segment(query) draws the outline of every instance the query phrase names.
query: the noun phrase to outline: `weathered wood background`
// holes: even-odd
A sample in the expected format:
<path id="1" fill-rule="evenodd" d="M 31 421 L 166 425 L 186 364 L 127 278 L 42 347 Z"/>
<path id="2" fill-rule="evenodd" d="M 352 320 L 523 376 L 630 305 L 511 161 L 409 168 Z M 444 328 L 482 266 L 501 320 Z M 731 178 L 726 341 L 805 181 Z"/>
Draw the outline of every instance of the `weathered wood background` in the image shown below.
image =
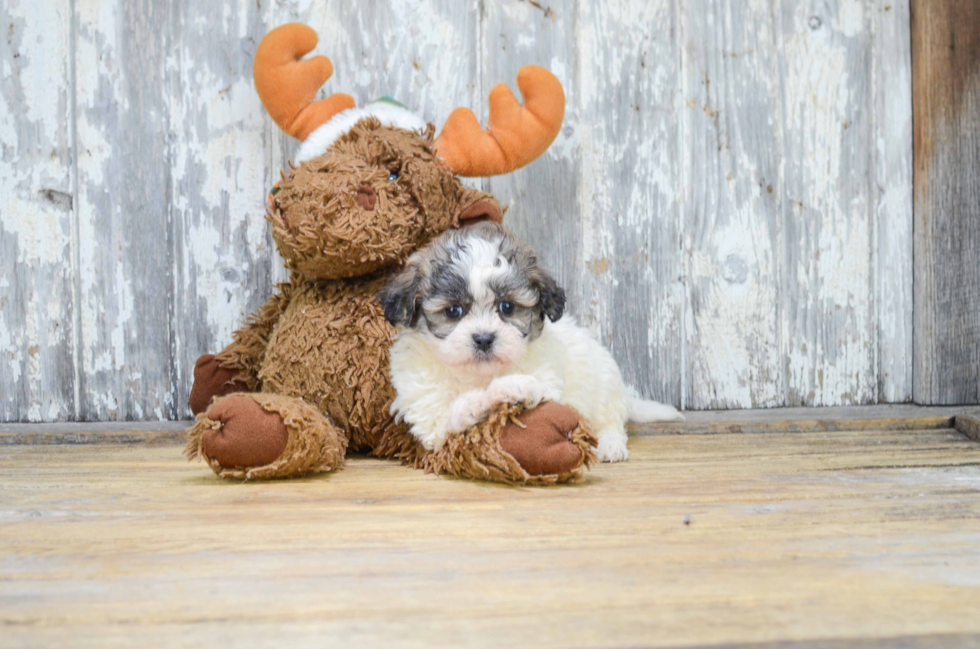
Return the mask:
<path id="1" fill-rule="evenodd" d="M 261 304 L 284 274 L 264 220 L 265 192 L 297 146 L 268 119 L 251 85 L 251 63 L 258 41 L 272 27 L 295 19 L 313 25 L 337 70 L 326 89 L 352 93 L 361 104 L 388 93 L 438 125 L 460 104 L 485 117 L 487 93 L 495 82 L 512 82 L 522 63 L 547 65 L 562 80 L 568 96 L 566 124 L 545 157 L 512 175 L 478 181 L 511 207 L 508 224 L 535 243 L 571 293 L 571 310 L 613 350 L 629 380 L 647 395 L 693 409 L 902 402 L 913 397 L 913 251 L 910 14 L 907 0 L 585 0 L 566 2 L 511 0 L 395 0 L 367 2 L 304 0 L 4 0 L 0 7 L 4 36 L 0 44 L 0 421 L 186 418 L 193 361 L 226 345 L 240 320 Z"/>
<path id="2" fill-rule="evenodd" d="M 980 0 L 964 2 L 912 0 L 914 105 L 915 179 L 914 300 L 915 364 L 914 395 L 917 400 L 933 403 L 980 403 Z"/>

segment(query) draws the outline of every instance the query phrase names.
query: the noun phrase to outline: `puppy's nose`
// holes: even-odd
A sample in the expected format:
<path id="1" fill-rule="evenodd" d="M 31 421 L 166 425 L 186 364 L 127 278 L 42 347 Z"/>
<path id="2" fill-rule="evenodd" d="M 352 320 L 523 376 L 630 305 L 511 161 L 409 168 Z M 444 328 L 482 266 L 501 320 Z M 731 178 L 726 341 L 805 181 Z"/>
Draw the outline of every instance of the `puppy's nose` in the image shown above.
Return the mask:
<path id="1" fill-rule="evenodd" d="M 373 211 L 375 208 L 377 200 L 377 195 L 374 189 L 368 186 L 361 186 L 358 190 L 356 198 L 356 201 L 359 206 L 368 211 Z"/>
<path id="2" fill-rule="evenodd" d="M 474 334 L 473 337 L 474 343 L 477 349 L 482 352 L 486 352 L 490 350 L 495 340 L 495 335 L 483 333 L 481 334 Z"/>

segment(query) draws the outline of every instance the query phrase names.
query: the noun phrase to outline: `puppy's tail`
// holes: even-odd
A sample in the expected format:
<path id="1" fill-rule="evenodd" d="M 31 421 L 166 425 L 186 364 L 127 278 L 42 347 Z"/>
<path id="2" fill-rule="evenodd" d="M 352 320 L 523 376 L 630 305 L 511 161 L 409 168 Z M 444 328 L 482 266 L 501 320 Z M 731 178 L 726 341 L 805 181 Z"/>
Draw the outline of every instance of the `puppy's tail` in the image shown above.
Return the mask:
<path id="1" fill-rule="evenodd" d="M 673 406 L 650 400 L 645 400 L 639 397 L 634 389 L 630 387 L 628 391 L 627 404 L 629 421 L 636 423 L 645 423 L 663 421 L 685 421 L 684 416 Z"/>

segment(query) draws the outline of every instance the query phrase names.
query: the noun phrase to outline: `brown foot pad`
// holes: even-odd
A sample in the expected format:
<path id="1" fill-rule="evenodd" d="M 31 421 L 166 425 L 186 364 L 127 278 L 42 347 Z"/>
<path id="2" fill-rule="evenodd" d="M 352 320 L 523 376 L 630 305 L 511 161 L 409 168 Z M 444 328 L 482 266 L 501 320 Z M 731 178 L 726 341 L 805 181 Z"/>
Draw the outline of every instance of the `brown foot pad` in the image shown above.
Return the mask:
<path id="1" fill-rule="evenodd" d="M 569 436 L 579 425 L 579 416 L 575 410 L 553 402 L 547 402 L 532 410 L 526 412 L 518 417 L 524 428 L 511 421 L 502 430 L 499 438 L 501 447 L 515 458 L 524 470 L 532 476 L 570 472 L 583 463 L 583 451 L 569 440 Z"/>
<path id="2" fill-rule="evenodd" d="M 286 446 L 288 439 L 288 431 L 280 415 L 275 412 L 268 412 L 250 396 L 242 394 L 229 396 L 219 400 L 207 410 L 207 417 L 219 425 L 203 433 L 201 449 L 223 467 L 259 467 L 270 463 L 278 458 Z"/>
<path id="3" fill-rule="evenodd" d="M 581 421 L 575 409 L 549 402 L 525 412 L 517 406 L 502 406 L 484 422 L 461 434 L 450 436 L 440 450 L 427 455 L 420 464 L 426 471 L 505 483 L 548 484 L 567 482 L 577 479 L 597 459 L 592 448 L 595 442 L 585 422 Z"/>
<path id="4" fill-rule="evenodd" d="M 202 458 L 219 477 L 234 479 L 260 479 L 283 478 L 331 471 L 342 465 L 348 443 L 346 435 L 318 410 L 300 399 L 267 393 L 243 393 L 219 397 L 205 412 L 198 415 L 195 423 L 187 432 L 187 442 L 184 453 L 188 460 Z"/>
<path id="5" fill-rule="evenodd" d="M 194 380 L 189 399 L 189 404 L 192 412 L 196 415 L 206 410 L 214 397 L 218 397 L 238 392 L 248 392 L 249 388 L 244 382 L 236 381 L 237 371 L 222 367 L 214 355 L 206 354 L 198 358 L 194 370 Z"/>

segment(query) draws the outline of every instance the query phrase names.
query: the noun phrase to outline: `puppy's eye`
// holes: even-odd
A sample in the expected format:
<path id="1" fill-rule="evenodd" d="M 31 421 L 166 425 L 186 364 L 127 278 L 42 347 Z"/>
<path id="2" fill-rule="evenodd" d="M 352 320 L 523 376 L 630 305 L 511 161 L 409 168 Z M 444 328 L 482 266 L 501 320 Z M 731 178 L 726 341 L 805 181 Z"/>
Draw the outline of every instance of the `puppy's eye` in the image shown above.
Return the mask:
<path id="1" fill-rule="evenodd" d="M 514 304 L 508 301 L 501 301 L 498 305 L 498 309 L 501 314 L 505 316 L 509 316 L 513 314 L 515 309 Z"/>
<path id="2" fill-rule="evenodd" d="M 400 177 L 400 173 L 398 169 L 393 169 L 389 170 L 388 180 L 391 181 L 396 181 Z"/>
<path id="3" fill-rule="evenodd" d="M 445 316 L 451 320 L 457 320 L 463 316 L 463 308 L 459 305 L 452 305 L 444 310 Z"/>

